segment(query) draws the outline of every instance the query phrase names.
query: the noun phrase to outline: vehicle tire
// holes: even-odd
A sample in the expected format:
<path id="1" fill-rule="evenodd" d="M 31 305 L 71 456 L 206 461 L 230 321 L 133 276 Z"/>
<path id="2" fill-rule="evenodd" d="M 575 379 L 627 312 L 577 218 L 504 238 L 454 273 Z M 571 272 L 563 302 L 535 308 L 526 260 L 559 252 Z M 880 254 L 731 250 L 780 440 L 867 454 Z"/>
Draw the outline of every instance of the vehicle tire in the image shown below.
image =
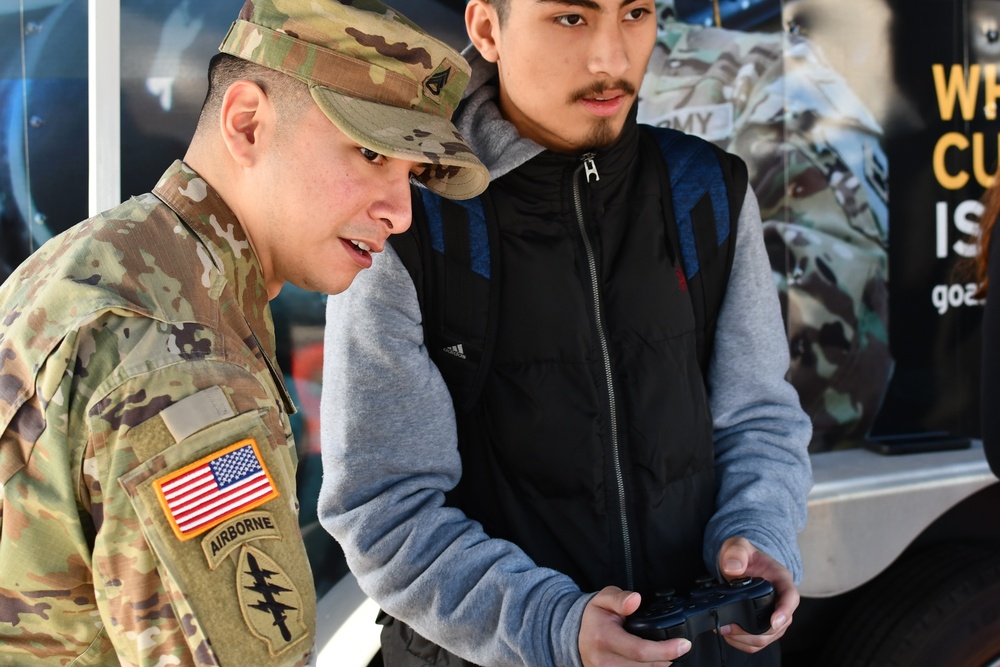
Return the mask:
<path id="1" fill-rule="evenodd" d="M 834 632 L 823 654 L 822 667 L 983 667 L 1000 664 L 1000 555 L 979 548 L 962 545 L 943 545 L 905 557 L 875 580 L 856 602 Z"/>

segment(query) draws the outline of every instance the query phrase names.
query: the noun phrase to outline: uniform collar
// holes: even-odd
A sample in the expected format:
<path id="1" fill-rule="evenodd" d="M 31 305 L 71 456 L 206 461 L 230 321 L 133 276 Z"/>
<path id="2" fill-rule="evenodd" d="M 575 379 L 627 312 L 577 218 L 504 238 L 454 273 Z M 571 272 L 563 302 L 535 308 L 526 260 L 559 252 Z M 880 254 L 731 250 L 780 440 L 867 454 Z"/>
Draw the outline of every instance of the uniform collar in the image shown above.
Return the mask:
<path id="1" fill-rule="evenodd" d="M 286 389 L 276 359 L 274 324 L 269 306 L 266 286 L 259 261 L 238 219 L 219 194 L 192 169 L 178 159 L 164 172 L 152 193 L 170 207 L 199 239 L 207 251 L 216 269 L 222 273 L 233 292 L 245 320 L 256 340 L 289 414 L 295 413 L 295 409 Z"/>

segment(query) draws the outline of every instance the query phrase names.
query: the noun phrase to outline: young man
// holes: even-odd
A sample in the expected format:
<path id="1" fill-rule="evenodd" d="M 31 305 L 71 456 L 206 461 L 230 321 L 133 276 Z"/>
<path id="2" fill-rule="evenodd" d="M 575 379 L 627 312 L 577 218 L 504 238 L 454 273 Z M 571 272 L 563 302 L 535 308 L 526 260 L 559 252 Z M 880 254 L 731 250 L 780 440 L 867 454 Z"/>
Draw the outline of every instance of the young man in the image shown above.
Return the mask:
<path id="1" fill-rule="evenodd" d="M 693 307 L 667 239 L 664 211 L 671 203 L 657 143 L 634 119 L 635 98 L 656 36 L 653 0 L 470 0 L 465 19 L 473 44 L 473 79 L 456 121 L 490 169 L 492 182 L 479 201 L 496 231 L 496 337 L 488 372 L 474 406 L 458 413 L 425 344 L 422 305 L 410 271 L 390 249 L 352 291 L 329 301 L 323 405 L 325 475 L 319 517 L 342 545 L 361 586 L 384 610 L 383 655 L 386 665 L 665 665 L 687 652 L 686 665 L 719 665 L 721 644 L 726 666 L 777 660 L 777 643 L 799 602 L 794 582 L 802 574 L 795 533 L 802 527 L 811 479 L 807 450 L 811 427 L 787 381 L 788 353 L 753 193 L 735 192 L 740 209 L 733 264 L 719 315 L 707 376 L 701 372 Z M 623 630 L 624 618 L 637 610 L 641 596 L 691 587 L 706 572 L 725 578 L 756 576 L 772 581 L 778 598 L 770 632 L 757 636 L 732 625 L 694 640 L 646 641 Z M 462 299 L 469 272 L 458 270 L 442 292 Z M 739 162 L 719 151 L 722 169 L 736 172 Z"/>
<path id="2" fill-rule="evenodd" d="M 326 0 L 253 0 L 246 3 L 209 68 L 210 88 L 199 124 L 183 162 L 172 164 L 153 190 L 76 226 L 38 249 L 0 288 L 0 510 L 0 663 L 13 664 L 164 665 L 303 665 L 311 654 L 315 625 L 315 591 L 296 517 L 295 454 L 288 417 L 294 410 L 276 364 L 269 302 L 286 283 L 330 293 L 342 292 L 394 234 L 410 225 L 410 176 L 445 196 L 472 197 L 485 187 L 488 174 L 459 138 L 449 119 L 468 80 L 468 66 L 457 53 L 374 0 L 361 6 Z"/>

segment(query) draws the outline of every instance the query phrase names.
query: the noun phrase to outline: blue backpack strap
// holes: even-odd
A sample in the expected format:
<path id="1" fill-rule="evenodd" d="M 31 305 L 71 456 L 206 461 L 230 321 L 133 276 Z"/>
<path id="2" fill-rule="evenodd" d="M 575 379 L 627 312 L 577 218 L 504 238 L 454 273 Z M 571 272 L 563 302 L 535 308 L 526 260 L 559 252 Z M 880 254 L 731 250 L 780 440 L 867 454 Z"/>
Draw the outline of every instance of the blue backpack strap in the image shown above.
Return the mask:
<path id="1" fill-rule="evenodd" d="M 427 189 L 421 189 L 420 194 L 427 217 L 432 249 L 439 253 L 445 254 L 446 246 L 445 234 L 447 229 L 449 235 L 448 248 L 455 252 L 461 253 L 463 260 L 473 272 L 489 280 L 491 271 L 490 247 L 482 201 L 479 197 L 461 201 L 444 199 L 439 195 Z M 458 207 L 462 212 L 452 211 L 453 216 L 451 224 L 445 225 L 443 208 Z"/>
<path id="2" fill-rule="evenodd" d="M 642 126 L 654 138 L 662 156 L 672 204 L 672 211 L 664 211 L 667 237 L 673 247 L 677 248 L 681 266 L 696 318 L 699 363 L 706 378 L 711 354 L 718 315 L 726 290 L 734 256 L 738 221 L 748 183 L 747 170 L 742 160 L 697 137 L 671 129 Z"/>
<path id="3" fill-rule="evenodd" d="M 445 199 L 425 188 L 415 188 L 413 199 L 414 223 L 406 233 L 390 237 L 390 241 L 413 278 L 421 307 L 426 346 L 429 354 L 448 384 L 456 410 L 462 412 L 470 410 L 476 403 L 490 365 L 495 337 L 498 291 L 494 255 L 498 246 L 493 225 L 488 224 L 482 199 L 478 197 L 462 201 Z"/>

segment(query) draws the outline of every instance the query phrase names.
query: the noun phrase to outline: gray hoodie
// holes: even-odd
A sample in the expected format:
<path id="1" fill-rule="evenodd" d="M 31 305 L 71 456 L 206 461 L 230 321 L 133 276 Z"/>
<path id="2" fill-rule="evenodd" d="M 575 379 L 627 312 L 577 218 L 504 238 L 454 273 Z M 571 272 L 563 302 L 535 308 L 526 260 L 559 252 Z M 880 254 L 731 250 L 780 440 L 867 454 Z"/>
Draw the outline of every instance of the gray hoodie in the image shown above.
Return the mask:
<path id="1" fill-rule="evenodd" d="M 323 525 L 338 541 L 362 589 L 388 613 L 412 626 L 418 633 L 462 657 L 483 666 L 581 666 L 578 638 L 583 609 L 594 593 L 582 591 L 565 575 L 536 565 L 514 544 L 487 536 L 480 525 L 445 503 L 445 493 L 455 487 L 462 473 L 451 396 L 424 346 L 420 309 L 410 275 L 389 246 L 346 292 L 328 300 L 321 416 L 324 476 L 318 511 Z M 718 485 L 717 510 L 706 529 L 703 557 L 709 571 L 717 572 L 717 555 L 725 538 L 741 535 L 787 567 L 799 582 L 802 566 L 795 536 L 805 523 L 806 498 L 812 482 L 807 446 L 812 430 L 794 389 L 783 379 L 790 360 L 775 287 L 765 251 L 756 199 L 749 189 L 740 216 L 732 275 L 719 316 L 709 375 Z M 469 50 L 474 76 L 455 123 L 496 179 L 544 150 L 502 118 L 496 105 L 495 68 Z"/>

